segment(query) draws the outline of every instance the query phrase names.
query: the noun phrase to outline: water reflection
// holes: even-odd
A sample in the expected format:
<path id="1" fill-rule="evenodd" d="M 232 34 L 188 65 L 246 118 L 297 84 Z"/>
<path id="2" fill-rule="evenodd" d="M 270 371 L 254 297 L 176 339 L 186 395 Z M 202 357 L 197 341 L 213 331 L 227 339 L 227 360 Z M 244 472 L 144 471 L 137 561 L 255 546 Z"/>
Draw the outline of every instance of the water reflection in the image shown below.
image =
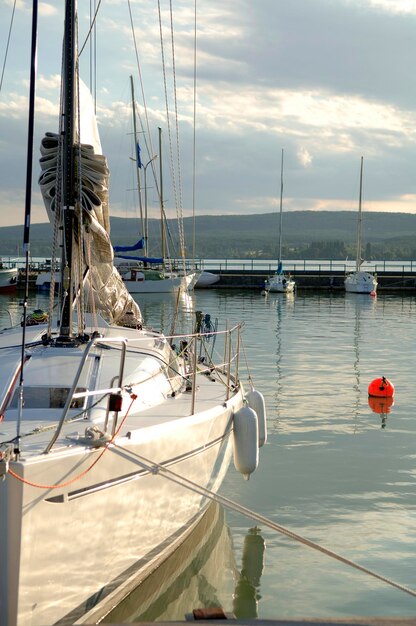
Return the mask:
<path id="1" fill-rule="evenodd" d="M 236 568 L 229 529 L 224 520 L 224 513 L 221 507 L 213 503 L 193 531 L 169 559 L 161 565 L 126 597 L 124 601 L 110 612 L 103 623 L 125 622 L 130 623 L 149 621 L 163 621 L 182 620 L 196 608 L 223 607 L 225 612 L 233 610 L 231 606 Z"/>
<path id="2" fill-rule="evenodd" d="M 145 324 L 167 335 L 171 335 L 177 332 L 192 332 L 192 328 L 194 323 L 194 294 L 179 291 L 177 295 L 173 293 L 134 294 L 134 298 L 140 307 L 143 318 Z"/>
<path id="3" fill-rule="evenodd" d="M 180 547 L 146 579 L 142 582 L 116 607 L 106 617 L 102 623 L 111 623 L 120 622 L 127 623 L 183 620 L 195 609 L 222 608 L 225 613 L 233 613 L 237 618 L 246 619 L 258 617 L 258 605 L 260 598 L 260 582 L 264 567 L 265 542 L 259 528 L 251 528 L 245 536 L 242 553 L 241 570 L 237 568 L 230 531 L 225 521 L 224 511 L 219 505 L 212 503 L 202 519 Z"/>
<path id="4" fill-rule="evenodd" d="M 242 560 L 242 568 L 237 581 L 234 594 L 233 611 L 237 619 L 250 619 L 258 617 L 258 603 L 261 597 L 260 592 L 260 582 L 264 567 L 264 561 L 265 543 L 259 528 L 255 527 L 250 529 L 244 540 Z"/>
<path id="5" fill-rule="evenodd" d="M 382 398 L 376 397 L 368 397 L 368 404 L 374 413 L 379 414 L 381 419 L 381 428 L 385 428 L 387 424 L 387 416 L 394 404 L 394 400 L 393 397 Z"/>
<path id="6" fill-rule="evenodd" d="M 363 391 L 361 387 L 360 354 L 360 346 L 365 346 L 365 339 L 362 335 L 361 328 L 361 318 L 364 314 L 367 320 L 369 312 L 375 312 L 377 299 L 373 297 L 369 297 L 365 294 L 346 294 L 346 303 L 348 303 L 348 297 L 353 298 L 355 316 L 353 342 L 353 346 L 355 358 L 354 363 L 354 369 L 355 381 L 354 388 L 356 396 L 353 412 L 354 416 L 354 433 L 357 432 L 357 427 L 360 415 L 363 413 L 361 406 L 362 393 L 367 392 L 367 382 Z M 382 429 L 386 428 L 387 424 L 387 414 L 391 412 L 391 409 L 394 403 L 392 398 L 380 398 L 368 397 L 368 405 L 373 412 L 380 415 Z"/>
<path id="7" fill-rule="evenodd" d="M 360 412 L 361 390 L 360 382 L 361 374 L 359 365 L 360 357 L 359 349 L 361 337 L 360 338 L 361 320 L 361 309 L 363 305 L 363 296 L 358 294 L 352 294 L 354 299 L 355 313 L 353 341 L 353 348 L 355 357 L 353 366 L 355 379 L 354 389 L 355 393 L 355 401 L 353 410 L 354 420 L 354 432 L 356 434 Z M 367 293 L 364 297 L 369 300 Z"/>
<path id="8" fill-rule="evenodd" d="M 284 338 L 288 336 L 290 341 L 290 335 L 285 329 L 285 317 L 294 310 L 295 297 L 295 293 L 293 293 L 267 295 L 267 301 L 272 304 L 276 311 L 276 328 L 275 332 L 276 344 L 276 378 L 274 392 L 275 405 L 271 416 L 269 414 L 270 424 L 273 429 L 273 422 L 276 418 L 277 424 L 281 417 L 282 398 L 284 391 L 284 379 L 285 377 L 283 365 L 284 350 L 283 343 Z"/>

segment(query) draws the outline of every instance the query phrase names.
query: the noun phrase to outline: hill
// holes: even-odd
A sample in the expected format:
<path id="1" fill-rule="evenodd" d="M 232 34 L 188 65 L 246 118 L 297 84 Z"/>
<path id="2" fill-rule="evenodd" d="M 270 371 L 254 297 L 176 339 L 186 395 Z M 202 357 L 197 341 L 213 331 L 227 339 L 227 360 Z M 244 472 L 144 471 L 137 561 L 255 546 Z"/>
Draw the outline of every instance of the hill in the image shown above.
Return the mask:
<path id="1" fill-rule="evenodd" d="M 257 215 L 198 216 L 195 221 L 196 243 L 196 256 L 200 258 L 275 258 L 277 253 L 278 227 L 277 214 L 268 213 Z M 356 213 L 348 211 L 296 211 L 285 213 L 283 217 L 284 245 L 284 258 L 342 258 L 354 256 L 356 233 Z M 401 213 L 366 213 L 363 222 L 363 231 L 366 248 L 366 258 L 416 258 L 416 215 Z M 140 237 L 138 219 L 113 217 L 111 221 L 111 237 L 114 245 L 131 245 Z M 49 223 L 31 225 L 31 256 L 50 257 L 52 230 Z M 0 256 L 16 255 L 21 248 L 23 230 L 22 226 L 0 227 Z M 150 253 L 157 255 L 161 249 L 158 220 L 149 220 Z M 187 255 L 191 256 L 193 224 L 192 218 L 185 218 L 184 225 Z M 168 220 L 168 231 L 171 235 L 169 247 L 172 252 L 172 256 L 176 256 L 177 231 L 176 220 Z"/>

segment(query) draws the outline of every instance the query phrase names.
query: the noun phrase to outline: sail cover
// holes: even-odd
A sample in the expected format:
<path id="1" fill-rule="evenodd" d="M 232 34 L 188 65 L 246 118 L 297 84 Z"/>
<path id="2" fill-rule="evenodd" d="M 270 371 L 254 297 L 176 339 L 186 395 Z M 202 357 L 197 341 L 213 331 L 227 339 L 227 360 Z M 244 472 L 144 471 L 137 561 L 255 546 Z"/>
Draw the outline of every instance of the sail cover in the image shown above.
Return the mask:
<path id="1" fill-rule="evenodd" d="M 126 252 L 139 250 L 144 248 L 145 242 L 144 238 L 141 238 L 137 243 L 131 246 L 114 246 L 114 252 L 118 253 L 119 252 Z"/>
<path id="2" fill-rule="evenodd" d="M 126 255 L 116 254 L 117 259 L 118 258 L 136 261 L 140 261 L 144 263 L 155 264 L 162 264 L 164 260 L 163 257 L 152 257 L 132 256 Z"/>
<path id="3" fill-rule="evenodd" d="M 80 203 L 82 211 L 83 239 L 83 254 L 85 267 L 90 271 L 85 283 L 97 309 L 101 311 L 110 322 L 116 323 L 122 321 L 126 315 L 133 315 L 137 322 L 141 320 L 140 309 L 127 290 L 118 271 L 113 265 L 114 253 L 110 238 L 110 225 L 108 199 L 108 187 L 109 171 L 106 158 L 99 152 L 101 148 L 93 109 L 86 115 L 86 104 L 81 107 L 83 123 L 81 131 L 91 143 L 81 143 L 79 147 L 80 165 Z M 39 183 L 50 222 L 54 224 L 59 212 L 59 190 L 61 178 L 59 171 L 61 140 L 59 134 L 47 132 L 41 142 L 41 172 Z M 89 102 L 85 95 L 85 89 L 80 90 L 83 102 Z M 86 124 L 85 118 L 90 118 L 90 125 Z M 84 127 L 90 131 L 83 131 Z"/>

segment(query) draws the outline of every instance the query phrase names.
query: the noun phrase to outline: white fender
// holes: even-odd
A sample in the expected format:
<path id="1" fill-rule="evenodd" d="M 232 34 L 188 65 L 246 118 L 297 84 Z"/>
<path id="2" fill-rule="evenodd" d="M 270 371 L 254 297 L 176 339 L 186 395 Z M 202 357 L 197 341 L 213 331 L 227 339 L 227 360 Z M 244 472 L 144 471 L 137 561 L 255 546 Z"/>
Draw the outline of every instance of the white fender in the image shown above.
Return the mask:
<path id="1" fill-rule="evenodd" d="M 259 440 L 259 447 L 261 447 L 266 443 L 267 439 L 267 423 L 265 403 L 264 396 L 258 391 L 252 388 L 246 395 L 246 399 L 248 406 L 256 412 L 258 420 Z"/>
<path id="2" fill-rule="evenodd" d="M 258 421 L 256 412 L 248 406 L 244 406 L 237 411 L 233 417 L 233 427 L 234 441 L 233 452 L 235 468 L 243 475 L 245 479 L 248 479 L 251 473 L 254 472 L 258 465 Z"/>

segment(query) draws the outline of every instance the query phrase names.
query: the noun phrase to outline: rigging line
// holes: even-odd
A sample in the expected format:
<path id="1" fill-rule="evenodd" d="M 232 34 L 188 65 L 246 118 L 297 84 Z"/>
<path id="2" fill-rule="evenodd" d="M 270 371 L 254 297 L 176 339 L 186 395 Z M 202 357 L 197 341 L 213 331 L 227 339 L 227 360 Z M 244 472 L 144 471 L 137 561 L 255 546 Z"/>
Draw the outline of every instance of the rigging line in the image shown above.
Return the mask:
<path id="1" fill-rule="evenodd" d="M 178 112 L 177 93 L 176 70 L 174 35 L 172 0 L 170 0 L 170 14 L 171 36 L 172 62 L 173 90 L 174 99 L 175 117 L 176 142 L 178 182 L 179 206 L 177 209 L 180 246 L 180 255 L 183 260 L 185 260 L 185 245 L 183 225 L 183 208 L 182 185 L 181 169 L 180 146 L 179 133 Z"/>
<path id="2" fill-rule="evenodd" d="M 114 442 L 114 447 L 124 451 L 136 459 L 139 465 L 153 474 L 158 474 L 179 485 L 211 500 L 220 504 L 225 507 L 266 526 L 284 535 L 332 558 L 342 563 L 360 571 L 412 596 L 416 598 L 416 590 L 412 589 L 378 573 L 327 548 L 300 535 L 264 516 L 226 497 L 214 492 L 191 480 L 169 469 L 163 465 L 152 461 L 119 445 Z"/>
<path id="3" fill-rule="evenodd" d="M 192 252 L 192 257 L 195 261 L 196 247 L 196 239 L 195 235 L 196 229 L 195 219 L 196 197 L 196 104 L 197 82 L 197 0 L 194 0 L 194 57 L 193 61 L 194 65 L 193 72 L 193 141 L 192 174 Z"/>
<path id="4" fill-rule="evenodd" d="M 92 20 L 90 24 L 90 27 L 83 44 L 78 54 L 78 58 L 80 57 L 91 35 L 92 30 L 95 24 L 99 9 L 100 9 L 101 1 L 103 0 L 99 0 L 96 9 L 95 13 Z"/>
<path id="5" fill-rule="evenodd" d="M 178 216 L 178 198 L 174 165 L 172 139 L 170 119 L 170 112 L 169 108 L 167 87 L 166 68 L 164 49 L 163 36 L 162 21 L 160 4 L 160 0 L 158 0 L 159 29 L 160 33 L 160 38 L 161 52 L 163 76 L 165 100 L 166 114 L 166 119 L 168 131 L 169 144 L 170 162 L 172 183 L 174 194 L 176 211 Z"/>
<path id="6" fill-rule="evenodd" d="M 14 0 L 11 19 L 9 29 L 7 40 L 5 53 L 2 71 L 0 83 L 0 94 L 2 88 L 5 70 L 7 59 L 12 30 L 13 24 L 16 5 L 17 0 Z"/>
<path id="7" fill-rule="evenodd" d="M 136 61 L 139 78 L 140 87 L 141 91 L 145 116 L 147 133 L 147 137 L 144 131 L 142 119 L 139 111 L 137 112 L 141 128 L 144 135 L 145 143 L 149 158 L 156 152 L 154 152 L 150 129 L 150 125 L 148 115 L 148 111 L 144 88 L 140 61 L 136 39 L 130 0 L 128 0 L 128 5 L 130 20 L 133 42 L 135 50 Z M 157 194 L 160 198 L 160 192 L 156 174 L 156 171 L 154 161 L 151 161 L 150 165 L 153 175 Z M 149 148 L 148 141 L 150 145 L 150 150 Z"/>

